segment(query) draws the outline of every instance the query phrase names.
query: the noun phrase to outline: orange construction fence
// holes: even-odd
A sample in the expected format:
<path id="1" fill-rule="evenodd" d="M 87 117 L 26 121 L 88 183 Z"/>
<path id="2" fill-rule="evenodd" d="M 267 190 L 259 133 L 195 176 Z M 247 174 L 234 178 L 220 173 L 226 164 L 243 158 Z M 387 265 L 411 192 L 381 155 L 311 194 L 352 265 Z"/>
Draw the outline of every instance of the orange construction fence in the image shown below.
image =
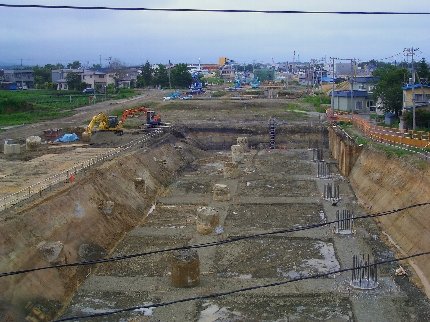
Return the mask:
<path id="1" fill-rule="evenodd" d="M 398 145 L 405 145 L 418 148 L 430 148 L 430 132 L 409 130 L 405 132 L 397 131 L 391 128 L 370 124 L 369 121 L 364 119 L 358 115 L 352 114 L 347 115 L 343 114 L 338 114 L 328 111 L 327 115 L 329 119 L 352 123 L 356 127 L 366 136 L 376 140 Z"/>

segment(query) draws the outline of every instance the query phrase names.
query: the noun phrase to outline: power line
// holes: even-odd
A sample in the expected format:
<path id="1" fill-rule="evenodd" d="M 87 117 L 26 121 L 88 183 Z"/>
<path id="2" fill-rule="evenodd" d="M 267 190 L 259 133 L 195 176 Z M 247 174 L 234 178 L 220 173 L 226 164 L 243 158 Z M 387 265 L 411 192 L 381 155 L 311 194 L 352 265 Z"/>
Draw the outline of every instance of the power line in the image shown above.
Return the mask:
<path id="1" fill-rule="evenodd" d="M 92 265 L 125 260 L 129 259 L 179 250 L 196 249 L 210 247 L 227 244 L 243 240 L 273 235 L 289 233 L 307 230 L 327 226 L 342 221 L 342 219 L 328 222 L 295 227 L 293 228 L 278 230 L 256 234 L 228 238 L 224 240 L 178 247 L 170 248 L 120 256 L 94 260 L 64 264 L 60 264 L 22 270 L 0 273 L 0 278 L 10 276 L 50 269 Z M 421 207 L 426 205 L 430 205 L 430 202 L 425 202 L 383 212 L 355 217 L 354 220 L 382 217 L 412 208 Z"/>
<path id="2" fill-rule="evenodd" d="M 27 8 L 50 9 L 62 9 L 85 10 L 99 10 L 122 11 L 153 11 L 176 12 L 197 12 L 220 13 L 253 13 L 276 14 L 327 14 L 350 15 L 430 15 L 430 12 L 418 12 L 410 11 L 412 12 L 396 11 L 317 11 L 295 10 L 258 10 L 236 9 L 208 9 L 186 8 L 157 8 L 135 7 L 118 7 L 96 6 L 80 6 L 58 5 L 19 4 L 0 4 L 0 7 L 13 8 Z"/>
<path id="3" fill-rule="evenodd" d="M 268 284 L 252 286 L 248 287 L 225 292 L 220 292 L 202 296 L 197 296 L 166 302 L 141 306 L 132 307 L 111 311 L 107 311 L 88 315 L 68 317 L 53 321 L 55 322 L 59 322 L 92 318 L 116 314 L 138 310 L 155 308 L 168 306 L 170 305 L 199 300 L 206 300 L 223 296 L 227 296 L 238 293 L 265 288 L 273 287 L 287 284 L 298 281 L 328 277 L 328 276 L 354 270 L 358 268 L 364 268 L 376 265 L 382 265 L 405 260 L 426 255 L 430 255 L 430 251 L 427 251 L 395 259 L 389 259 L 365 265 L 341 269 L 326 273 L 318 274 L 292 279 L 286 281 L 276 282 Z"/>

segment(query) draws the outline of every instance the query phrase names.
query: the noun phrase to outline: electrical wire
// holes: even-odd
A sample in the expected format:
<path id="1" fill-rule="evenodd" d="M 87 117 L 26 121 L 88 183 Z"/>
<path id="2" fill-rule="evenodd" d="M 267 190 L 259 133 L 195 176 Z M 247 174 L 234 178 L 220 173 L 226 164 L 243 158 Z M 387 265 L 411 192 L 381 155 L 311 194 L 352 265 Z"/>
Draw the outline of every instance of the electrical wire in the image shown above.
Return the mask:
<path id="1" fill-rule="evenodd" d="M 55 322 L 59 322 L 99 317 L 133 311 L 137 310 L 148 309 L 163 307 L 175 304 L 199 300 L 204 300 L 226 296 L 247 291 L 278 286 L 288 284 L 294 282 L 305 280 L 327 277 L 331 275 L 368 267 L 378 265 L 388 264 L 426 255 L 430 255 L 430 251 L 427 251 L 395 259 L 389 259 L 365 265 L 341 269 L 335 271 L 296 278 L 285 281 L 271 283 L 262 285 L 258 285 L 224 292 L 220 292 L 202 296 L 198 296 L 180 299 L 172 301 L 141 306 L 137 306 L 121 309 L 91 314 L 87 315 L 62 318 L 54 321 Z"/>
<path id="2" fill-rule="evenodd" d="M 64 264 L 60 264 L 22 270 L 0 273 L 0 278 L 10 276 L 33 272 L 36 271 L 59 268 L 83 266 L 120 261 L 140 257 L 174 251 L 183 250 L 204 248 L 227 244 L 244 240 L 279 234 L 283 234 L 301 231 L 322 227 L 334 224 L 344 220 L 335 220 L 328 222 L 295 227 L 250 235 L 239 236 L 228 238 L 224 240 L 192 245 L 177 247 L 163 249 L 140 253 L 118 256 L 108 258 Z M 425 202 L 383 212 L 355 217 L 354 220 L 357 220 L 371 218 L 375 218 L 385 216 L 409 209 L 430 205 L 430 202 Z"/>
<path id="3" fill-rule="evenodd" d="M 81 6 L 59 5 L 20 4 L 0 4 L 0 7 L 11 8 L 27 8 L 50 9 L 62 9 L 85 10 L 100 10 L 123 11 L 153 11 L 176 12 L 199 12 L 222 13 L 253 13 L 276 14 L 327 14 L 350 15 L 430 15 L 430 12 L 419 12 L 413 11 L 409 12 L 401 11 L 317 11 L 295 10 L 259 10 L 237 9 L 208 9 L 186 8 L 157 8 L 135 7 L 118 7 L 96 6 Z"/>

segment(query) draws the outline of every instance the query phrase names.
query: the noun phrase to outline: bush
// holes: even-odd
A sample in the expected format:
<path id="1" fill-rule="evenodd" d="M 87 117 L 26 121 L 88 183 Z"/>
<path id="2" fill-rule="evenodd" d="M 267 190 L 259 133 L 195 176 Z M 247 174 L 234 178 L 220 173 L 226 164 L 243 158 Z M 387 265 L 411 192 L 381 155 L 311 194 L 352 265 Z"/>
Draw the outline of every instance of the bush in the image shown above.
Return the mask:
<path id="1" fill-rule="evenodd" d="M 19 97 L 15 97 L 1 96 L 0 94 L 0 114 L 10 114 L 20 112 L 29 112 L 33 110 L 33 104 Z"/>
<path id="2" fill-rule="evenodd" d="M 416 111 L 416 124 L 418 128 L 423 128 L 421 129 L 429 130 L 430 128 L 430 111 L 418 109 Z M 409 129 L 412 129 L 413 117 L 413 113 L 411 112 L 407 112 L 406 115 L 406 122 Z"/>
<path id="3" fill-rule="evenodd" d="M 303 101 L 312 105 L 315 107 L 320 107 L 322 103 L 323 104 L 330 104 L 331 102 L 331 98 L 325 95 L 316 95 L 314 96 L 307 96 L 303 98 Z"/>
<path id="4" fill-rule="evenodd" d="M 216 98 L 217 97 L 222 97 L 226 95 L 226 92 L 224 91 L 216 91 L 212 93 L 211 96 Z"/>

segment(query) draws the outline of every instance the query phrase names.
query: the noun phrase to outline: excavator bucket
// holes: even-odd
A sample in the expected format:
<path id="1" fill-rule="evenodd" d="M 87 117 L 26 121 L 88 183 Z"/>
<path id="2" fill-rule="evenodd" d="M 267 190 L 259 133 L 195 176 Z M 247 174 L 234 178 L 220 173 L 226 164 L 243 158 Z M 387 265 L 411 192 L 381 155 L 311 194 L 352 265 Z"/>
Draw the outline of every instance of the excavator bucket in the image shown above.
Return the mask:
<path id="1" fill-rule="evenodd" d="M 86 142 L 90 142 L 91 138 L 91 133 L 85 131 L 85 132 L 82 133 L 82 141 Z"/>

